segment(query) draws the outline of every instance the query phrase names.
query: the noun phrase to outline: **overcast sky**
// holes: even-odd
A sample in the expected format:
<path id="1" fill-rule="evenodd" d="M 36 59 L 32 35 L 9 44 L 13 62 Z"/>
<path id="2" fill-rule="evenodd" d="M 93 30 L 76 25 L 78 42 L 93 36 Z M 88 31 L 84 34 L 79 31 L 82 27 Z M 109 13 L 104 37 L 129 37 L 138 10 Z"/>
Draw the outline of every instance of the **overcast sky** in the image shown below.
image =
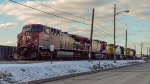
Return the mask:
<path id="1" fill-rule="evenodd" d="M 23 26 L 27 24 L 33 24 L 38 23 L 57 28 L 63 30 L 61 31 L 66 31 L 72 34 L 82 35 L 83 36 L 90 37 L 90 31 L 91 25 L 86 25 L 86 24 L 91 24 L 92 10 L 94 8 L 95 8 L 95 12 L 94 33 L 94 39 L 97 39 L 106 41 L 109 43 L 113 43 L 113 31 L 113 19 L 114 5 L 116 2 L 117 8 L 117 12 L 123 11 L 126 10 L 130 10 L 130 12 L 128 13 L 123 12 L 117 15 L 116 18 L 116 33 L 117 37 L 116 40 L 116 44 L 119 45 L 124 46 L 125 44 L 125 31 L 127 28 L 128 32 L 128 47 L 133 48 L 136 46 L 138 54 L 140 51 L 140 43 L 144 41 L 144 53 L 146 53 L 146 47 L 148 47 L 150 42 L 150 10 L 150 1 L 148 0 L 33 0 L 35 1 L 29 0 L 13 0 L 15 1 L 26 5 L 46 12 L 53 15 L 51 15 L 46 14 L 26 7 L 13 3 L 8 0 L 0 0 L 0 35 L 1 41 L 0 39 L 0 44 L 11 45 L 15 45 L 17 37 L 17 34 L 21 32 Z M 54 14 L 55 15 L 65 18 L 85 23 L 87 23 L 85 24 L 79 23 L 53 16 Z M 42 5 L 40 4 L 44 4 L 48 6 L 48 7 Z M 70 13 L 68 14 L 62 12 L 66 12 Z M 69 14 L 73 14 L 75 16 L 69 15 Z"/>

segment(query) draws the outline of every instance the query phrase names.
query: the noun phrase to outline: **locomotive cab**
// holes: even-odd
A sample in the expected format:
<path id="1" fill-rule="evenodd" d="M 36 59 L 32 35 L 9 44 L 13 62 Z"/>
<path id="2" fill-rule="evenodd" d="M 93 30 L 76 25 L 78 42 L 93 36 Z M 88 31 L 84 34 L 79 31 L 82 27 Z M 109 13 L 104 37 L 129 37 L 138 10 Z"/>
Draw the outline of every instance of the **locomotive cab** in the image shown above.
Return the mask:
<path id="1" fill-rule="evenodd" d="M 42 25 L 38 24 L 31 24 L 33 25 L 28 25 L 24 26 L 21 33 L 19 35 L 18 33 L 17 40 L 18 38 L 17 48 L 17 52 L 14 53 L 14 59 L 30 59 L 35 58 L 36 55 L 35 55 L 38 49 L 39 41 L 39 34 L 44 31 L 44 29 Z"/>
<path id="2" fill-rule="evenodd" d="M 35 25 L 29 26 L 31 25 L 28 25 L 24 26 L 21 34 L 20 34 L 22 38 L 18 38 L 19 40 L 19 44 L 20 46 L 18 47 L 22 48 L 34 46 L 38 46 L 39 41 L 38 43 L 39 39 L 39 33 L 43 31 L 43 27 L 39 25 Z"/>
<path id="3" fill-rule="evenodd" d="M 28 24 L 30 25 L 25 25 L 23 28 L 21 33 L 19 34 L 18 35 L 17 40 L 18 38 L 17 51 L 13 57 L 15 59 L 24 59 L 22 60 L 27 59 L 27 60 L 30 59 L 46 59 L 50 57 L 50 56 L 54 56 L 54 54 L 56 54 L 55 50 L 60 50 L 60 46 L 61 46 L 60 44 L 62 39 L 62 35 L 61 30 L 50 27 L 45 26 L 40 24 Z"/>

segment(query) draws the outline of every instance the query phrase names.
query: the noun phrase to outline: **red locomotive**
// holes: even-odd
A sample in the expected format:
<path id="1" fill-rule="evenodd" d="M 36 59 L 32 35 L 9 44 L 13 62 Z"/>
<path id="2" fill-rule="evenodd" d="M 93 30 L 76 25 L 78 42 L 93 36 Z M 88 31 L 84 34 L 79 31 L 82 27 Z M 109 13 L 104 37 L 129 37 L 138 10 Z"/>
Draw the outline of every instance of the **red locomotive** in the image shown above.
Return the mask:
<path id="1" fill-rule="evenodd" d="M 13 58 L 16 59 L 28 60 L 33 59 L 52 59 L 50 58 L 57 59 L 62 59 L 60 58 L 67 59 L 88 59 L 89 48 L 90 46 L 90 42 L 89 38 L 84 37 L 66 33 L 68 32 L 62 32 L 61 30 L 50 27 L 44 25 L 38 24 L 30 24 L 24 26 L 21 33 L 17 36 L 18 41 L 17 46 L 17 50 L 14 54 Z M 106 53 L 106 49 L 107 43 L 104 41 L 97 40 L 93 40 L 92 45 L 93 43 L 92 50 L 92 56 L 93 60 L 95 58 L 97 53 L 101 53 L 105 54 Z"/>

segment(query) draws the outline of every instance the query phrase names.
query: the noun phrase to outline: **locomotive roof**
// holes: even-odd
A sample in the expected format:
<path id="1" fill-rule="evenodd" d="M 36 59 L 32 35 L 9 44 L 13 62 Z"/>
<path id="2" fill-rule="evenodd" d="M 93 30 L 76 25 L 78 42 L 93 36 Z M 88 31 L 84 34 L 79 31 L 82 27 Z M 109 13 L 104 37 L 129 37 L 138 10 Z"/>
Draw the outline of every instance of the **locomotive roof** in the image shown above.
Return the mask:
<path id="1" fill-rule="evenodd" d="M 23 26 L 26 27 L 38 26 L 45 27 L 43 26 L 47 27 L 47 26 L 40 24 L 30 24 Z"/>
<path id="2" fill-rule="evenodd" d="M 99 40 L 95 40 L 93 41 L 98 41 L 102 43 L 107 43 L 104 41 Z"/>
<path id="3" fill-rule="evenodd" d="M 114 45 L 115 44 L 108 44 L 108 46 L 110 46 L 114 47 Z M 116 48 L 118 46 L 116 45 L 115 45 Z"/>
<path id="4" fill-rule="evenodd" d="M 130 50 L 134 50 L 136 49 L 132 49 Z"/>
<path id="5" fill-rule="evenodd" d="M 87 39 L 89 38 L 85 37 L 73 34 L 68 34 L 72 36 L 72 37 L 79 38 L 83 38 Z"/>
<path id="6" fill-rule="evenodd" d="M 36 26 L 49 28 L 54 29 L 61 31 L 60 29 L 55 29 L 57 28 L 50 27 L 40 24 L 28 24 L 23 27 L 29 27 Z"/>
<path id="7" fill-rule="evenodd" d="M 116 48 L 119 47 L 123 49 L 124 49 L 124 47 L 119 45 L 115 45 Z M 108 44 L 108 46 L 110 46 L 114 47 L 114 44 Z"/>
<path id="8" fill-rule="evenodd" d="M 45 27 L 54 29 L 58 30 L 60 29 L 58 29 L 51 27 L 46 26 L 41 24 L 27 24 L 29 25 L 25 25 L 24 27 L 28 27 L 37 26 Z M 77 39 L 86 38 L 84 39 L 91 40 L 89 38 L 77 35 L 72 34 L 68 34 L 68 32 L 63 32 L 61 33 L 67 34 Z M 99 40 L 95 40 L 93 41 L 98 41 L 107 43 L 107 42 Z M 61 31 L 62 30 L 60 30 L 60 31 Z"/>

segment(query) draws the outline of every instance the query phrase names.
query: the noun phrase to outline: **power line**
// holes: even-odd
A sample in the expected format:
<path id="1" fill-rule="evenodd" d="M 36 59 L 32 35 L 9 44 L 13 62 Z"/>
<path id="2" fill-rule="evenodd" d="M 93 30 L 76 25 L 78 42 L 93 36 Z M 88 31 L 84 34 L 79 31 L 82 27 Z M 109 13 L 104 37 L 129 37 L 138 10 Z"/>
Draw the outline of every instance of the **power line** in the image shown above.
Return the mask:
<path id="1" fill-rule="evenodd" d="M 41 5 L 55 10 L 66 14 L 69 15 L 83 19 L 88 20 L 92 20 L 90 19 L 89 19 L 79 16 L 66 12 L 52 7 L 38 2 L 34 0 L 29 0 L 35 2 Z"/>
<path id="2" fill-rule="evenodd" d="M 88 25 L 92 25 L 90 24 L 86 24 L 88 23 L 81 22 L 74 20 L 66 18 L 53 14 L 46 12 L 45 11 L 34 8 L 23 4 L 12 0 L 8 0 L 10 1 L 17 4 L 21 5 L 25 7 L 30 8 L 34 10 L 36 10 L 47 14 L 50 15 L 64 19 L 69 20 L 75 22 L 84 24 Z M 112 35 L 108 33 L 100 29 L 99 30 L 103 31 L 103 32 L 109 34 L 110 35 Z M 97 28 L 97 27 L 96 26 L 96 28 Z"/>
<path id="3" fill-rule="evenodd" d="M 113 37 L 113 35 L 107 32 L 102 30 L 95 26 L 94 27 L 103 32 L 107 34 L 108 34 L 108 35 Z M 116 38 L 126 40 L 124 38 L 116 37 Z"/>
<path id="4" fill-rule="evenodd" d="M 107 32 L 112 33 L 112 32 L 108 30 L 105 28 L 103 28 L 105 27 L 100 25 L 96 22 L 95 22 L 98 26 L 106 30 Z"/>
<path id="5" fill-rule="evenodd" d="M 103 32 L 108 34 L 106 35 L 108 35 L 112 37 L 113 37 L 113 35 L 108 33 L 104 31 Z M 124 40 L 126 40 L 126 39 L 118 37 L 116 37 L 116 38 Z M 129 45 L 134 44 L 133 42 L 132 44 L 130 40 L 128 40 L 128 43 L 131 44 Z M 97 27 L 96 27 L 99 31 L 103 31 L 101 30 Z M 122 40 L 121 42 L 123 42 Z"/>
<path id="6" fill-rule="evenodd" d="M 99 27 L 95 26 L 94 27 L 103 32 L 111 36 L 113 36 L 113 35 L 105 31 L 100 29 Z"/>
<path id="7" fill-rule="evenodd" d="M 79 16 L 66 12 L 59 9 L 54 8 L 50 6 L 43 4 L 34 0 L 29 0 L 35 2 L 39 4 L 48 8 L 50 8 L 63 13 L 73 16 L 79 18 L 87 20 L 91 20 L 80 16 Z M 105 29 L 106 31 L 111 32 L 107 30 L 96 22 L 95 21 L 96 24 L 100 26 L 100 27 Z"/>
<path id="8" fill-rule="evenodd" d="M 17 4 L 21 5 L 28 8 L 42 12 L 47 14 L 50 15 L 60 18 L 67 20 L 69 20 L 73 22 L 82 23 L 83 24 L 90 25 L 90 24 L 78 21 L 70 19 L 63 17 L 53 14 L 47 12 L 42 10 L 31 7 L 21 3 L 11 0 L 8 1 L 10 1 Z"/>
<path id="9" fill-rule="evenodd" d="M 74 16 L 82 19 L 80 19 L 91 20 L 80 16 L 75 15 L 52 7 L 35 1 L 35 0 L 29 0 L 37 3 L 43 6 L 54 9 L 55 10 L 69 15 Z M 110 34 L 109 33 L 113 33 L 108 30 L 107 30 L 103 26 L 100 25 L 97 22 L 95 22 L 97 25 L 106 30 L 104 31 L 100 29 L 99 30 L 109 35 L 113 36 Z M 107 32 L 106 32 L 107 31 Z M 108 32 L 109 32 L 109 33 Z"/>

